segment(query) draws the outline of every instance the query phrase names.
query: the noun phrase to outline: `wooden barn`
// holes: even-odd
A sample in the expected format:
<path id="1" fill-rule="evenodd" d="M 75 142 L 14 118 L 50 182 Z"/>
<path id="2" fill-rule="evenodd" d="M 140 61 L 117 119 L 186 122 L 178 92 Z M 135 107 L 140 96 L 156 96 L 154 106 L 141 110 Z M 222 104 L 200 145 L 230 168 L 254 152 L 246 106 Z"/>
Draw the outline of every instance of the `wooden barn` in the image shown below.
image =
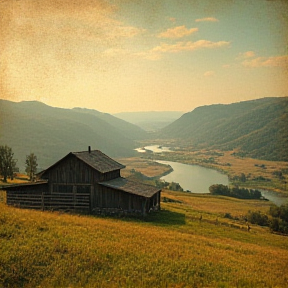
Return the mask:
<path id="1" fill-rule="evenodd" d="M 98 150 L 91 151 L 90 146 L 88 151 L 78 152 L 71 152 L 63 158 L 45 170 L 38 174 L 39 182 L 32 183 L 21 185 L 16 185 L 5 188 L 7 192 L 7 204 L 28 208 L 36 208 L 44 210 L 81 210 L 90 213 L 132 213 L 145 215 L 151 211 L 160 209 L 160 202 L 161 190 L 153 186 L 131 181 L 121 177 L 120 172 L 125 166 L 117 162 Z"/>

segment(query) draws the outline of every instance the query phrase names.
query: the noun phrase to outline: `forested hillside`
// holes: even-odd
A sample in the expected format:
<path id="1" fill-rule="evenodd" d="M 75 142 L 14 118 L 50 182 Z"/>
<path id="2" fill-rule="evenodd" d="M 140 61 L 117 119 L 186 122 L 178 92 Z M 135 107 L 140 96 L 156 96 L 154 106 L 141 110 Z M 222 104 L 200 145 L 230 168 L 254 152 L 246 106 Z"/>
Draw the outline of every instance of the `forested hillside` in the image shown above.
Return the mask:
<path id="1" fill-rule="evenodd" d="M 39 102 L 33 101 L 23 102 L 17 103 L 4 100 L 0 100 L 0 144 L 10 146 L 13 150 L 15 158 L 18 159 L 17 166 L 23 169 L 25 161 L 25 156 L 32 152 L 36 154 L 38 158 L 39 167 L 45 168 L 61 158 L 71 151 L 82 151 L 87 149 L 89 145 L 94 149 L 98 149 L 112 157 L 127 156 L 132 155 L 135 147 L 134 140 L 144 138 L 147 133 L 138 127 L 117 118 L 111 115 L 102 113 L 94 110 L 78 109 L 64 109 L 51 107 Z"/>
<path id="2" fill-rule="evenodd" d="M 182 117 L 160 131 L 155 137 L 184 139 L 190 144 L 199 148 L 203 147 L 208 148 L 217 148 L 225 150 L 239 149 L 240 155 L 269 160 L 275 160 L 288 161 L 288 97 L 280 98 L 265 98 L 251 101 L 247 101 L 225 105 L 215 105 L 199 107 L 192 111 L 183 115 Z"/>
<path id="3" fill-rule="evenodd" d="M 99 149 L 112 157 L 123 157 L 133 155 L 133 149 L 137 147 L 133 140 L 148 139 L 148 134 L 139 127 L 111 115 L 94 110 L 79 108 L 69 109 L 55 108 L 36 101 L 30 101 L 17 103 L 0 99 L 0 144 L 10 146 L 13 150 L 15 158 L 18 159 L 17 166 L 22 170 L 25 162 L 25 156 L 32 152 L 37 155 L 40 168 L 45 168 L 61 158 L 71 151 L 79 151 L 86 150 L 89 145 L 94 149 Z M 250 101 L 241 102 L 227 105 L 215 105 L 198 107 L 191 112 L 185 114 L 174 122 L 158 132 L 154 133 L 154 137 L 158 139 L 178 139 L 188 145 L 192 145 L 197 148 L 214 148 L 227 150 L 237 149 L 238 154 L 260 159 L 288 161 L 288 97 L 281 98 L 266 98 Z"/>

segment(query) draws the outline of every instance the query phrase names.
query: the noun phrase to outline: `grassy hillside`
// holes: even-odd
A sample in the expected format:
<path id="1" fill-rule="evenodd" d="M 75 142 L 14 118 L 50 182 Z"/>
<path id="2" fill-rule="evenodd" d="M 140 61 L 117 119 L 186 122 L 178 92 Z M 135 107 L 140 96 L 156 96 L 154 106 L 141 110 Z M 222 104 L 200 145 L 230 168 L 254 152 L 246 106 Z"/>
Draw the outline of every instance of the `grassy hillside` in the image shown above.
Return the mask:
<path id="1" fill-rule="evenodd" d="M 111 157 L 132 155 L 135 145 L 133 140 L 143 137 L 147 133 L 138 127 L 110 115 L 106 115 L 100 112 L 87 111 L 76 109 L 64 109 L 51 107 L 39 102 L 24 102 L 16 103 L 8 101 L 0 100 L 0 143 L 12 147 L 15 157 L 18 160 L 17 165 L 23 170 L 25 162 L 25 156 L 32 152 L 36 154 L 38 158 L 39 167 L 45 168 L 61 158 L 71 151 L 82 151 L 87 149 L 89 145 L 94 149 L 99 149 Z"/>
<path id="2" fill-rule="evenodd" d="M 265 228 L 251 225 L 252 229 L 248 232 L 243 221 L 224 218 L 226 213 L 239 218 L 250 210 L 267 211 L 269 203 L 261 201 L 249 201 L 183 193 L 164 192 L 162 196 L 170 202 L 162 203 L 162 211 L 150 215 L 146 220 L 85 216 L 17 209 L 0 204 L 0 286 L 7 287 L 228 287 L 287 287 L 288 247 L 287 237 L 272 234 Z M 198 221 L 201 214 L 202 220 Z"/>
<path id="3" fill-rule="evenodd" d="M 155 137 L 160 138 L 175 138 L 184 139 L 192 145 L 201 148 L 208 147 L 227 150 L 240 149 L 242 155 L 260 159 L 273 160 L 288 161 L 288 131 L 287 127 L 288 119 L 288 96 L 281 98 L 266 98 L 225 105 L 217 105 L 205 106 L 197 108 L 191 112 L 184 114 L 182 117 L 160 131 Z"/>

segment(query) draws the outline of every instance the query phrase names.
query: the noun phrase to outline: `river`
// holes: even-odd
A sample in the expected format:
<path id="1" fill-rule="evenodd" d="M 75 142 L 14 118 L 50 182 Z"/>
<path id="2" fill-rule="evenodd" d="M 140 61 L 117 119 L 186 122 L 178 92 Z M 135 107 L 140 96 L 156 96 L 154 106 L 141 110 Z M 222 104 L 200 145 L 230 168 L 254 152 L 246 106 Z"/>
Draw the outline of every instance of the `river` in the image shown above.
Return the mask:
<path id="1" fill-rule="evenodd" d="M 172 172 L 160 178 L 161 180 L 165 180 L 167 182 L 175 182 L 180 184 L 184 191 L 188 190 L 193 193 L 209 193 L 209 187 L 214 184 L 219 184 L 228 185 L 229 183 L 227 175 L 225 175 L 215 170 L 203 167 L 196 165 L 190 165 L 176 162 L 166 161 L 157 161 L 156 162 L 167 165 L 171 166 L 173 170 Z"/>
<path id="2" fill-rule="evenodd" d="M 175 182 L 180 184 L 184 191 L 188 190 L 192 193 L 209 193 L 209 187 L 214 184 L 218 184 L 229 185 L 229 181 L 227 176 L 215 170 L 208 168 L 203 167 L 196 165 L 190 165 L 176 162 L 168 161 L 163 161 L 157 160 L 156 162 L 167 165 L 171 166 L 174 170 L 172 172 L 160 178 L 162 180 L 169 182 Z M 283 204 L 288 202 L 288 198 L 279 196 L 280 195 L 275 192 L 267 190 L 259 189 L 264 197 L 279 206 Z"/>
<path id="3" fill-rule="evenodd" d="M 192 193 L 209 193 L 209 187 L 214 184 L 219 184 L 228 185 L 229 183 L 228 176 L 219 172 L 219 171 L 210 168 L 206 168 L 198 165 L 192 165 L 169 161 L 163 161 L 157 160 L 156 162 L 163 164 L 170 165 L 174 171 L 160 178 L 162 180 L 169 182 L 175 182 L 180 184 L 184 191 L 188 190 Z M 264 197 L 279 206 L 283 204 L 288 202 L 288 198 L 279 196 L 276 192 L 265 190 L 259 189 Z M 137 149 L 137 151 L 142 152 L 151 151 L 155 153 L 172 152 L 168 147 L 161 146 L 155 145 L 145 146 L 144 149 L 142 148 Z"/>

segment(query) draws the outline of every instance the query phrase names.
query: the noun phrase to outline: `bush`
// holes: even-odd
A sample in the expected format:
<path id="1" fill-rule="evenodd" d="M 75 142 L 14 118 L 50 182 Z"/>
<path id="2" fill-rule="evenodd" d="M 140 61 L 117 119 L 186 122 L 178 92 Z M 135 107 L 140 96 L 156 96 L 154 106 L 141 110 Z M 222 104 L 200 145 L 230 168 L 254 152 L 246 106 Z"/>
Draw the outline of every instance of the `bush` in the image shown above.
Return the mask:
<path id="1" fill-rule="evenodd" d="M 229 213 L 225 213 L 224 218 L 233 219 L 233 216 Z"/>
<path id="2" fill-rule="evenodd" d="M 268 226 L 269 224 L 268 217 L 267 215 L 262 213 L 259 211 L 248 211 L 247 217 L 247 221 L 253 224 L 256 224 L 262 226 Z"/>
<path id="3" fill-rule="evenodd" d="M 183 191 L 183 189 L 180 185 L 180 184 L 175 182 L 171 182 L 169 185 L 169 190 L 178 191 Z"/>
<path id="4" fill-rule="evenodd" d="M 269 226 L 272 231 L 288 234 L 288 204 L 284 204 L 286 205 L 282 205 L 279 207 L 275 205 L 273 205 L 270 207 L 269 214 L 273 217 L 271 221 Z"/>
<path id="5" fill-rule="evenodd" d="M 221 184 L 213 184 L 215 185 L 211 185 L 209 188 L 210 193 L 216 195 L 224 195 L 228 196 L 229 192 L 229 187 L 225 185 Z"/>

